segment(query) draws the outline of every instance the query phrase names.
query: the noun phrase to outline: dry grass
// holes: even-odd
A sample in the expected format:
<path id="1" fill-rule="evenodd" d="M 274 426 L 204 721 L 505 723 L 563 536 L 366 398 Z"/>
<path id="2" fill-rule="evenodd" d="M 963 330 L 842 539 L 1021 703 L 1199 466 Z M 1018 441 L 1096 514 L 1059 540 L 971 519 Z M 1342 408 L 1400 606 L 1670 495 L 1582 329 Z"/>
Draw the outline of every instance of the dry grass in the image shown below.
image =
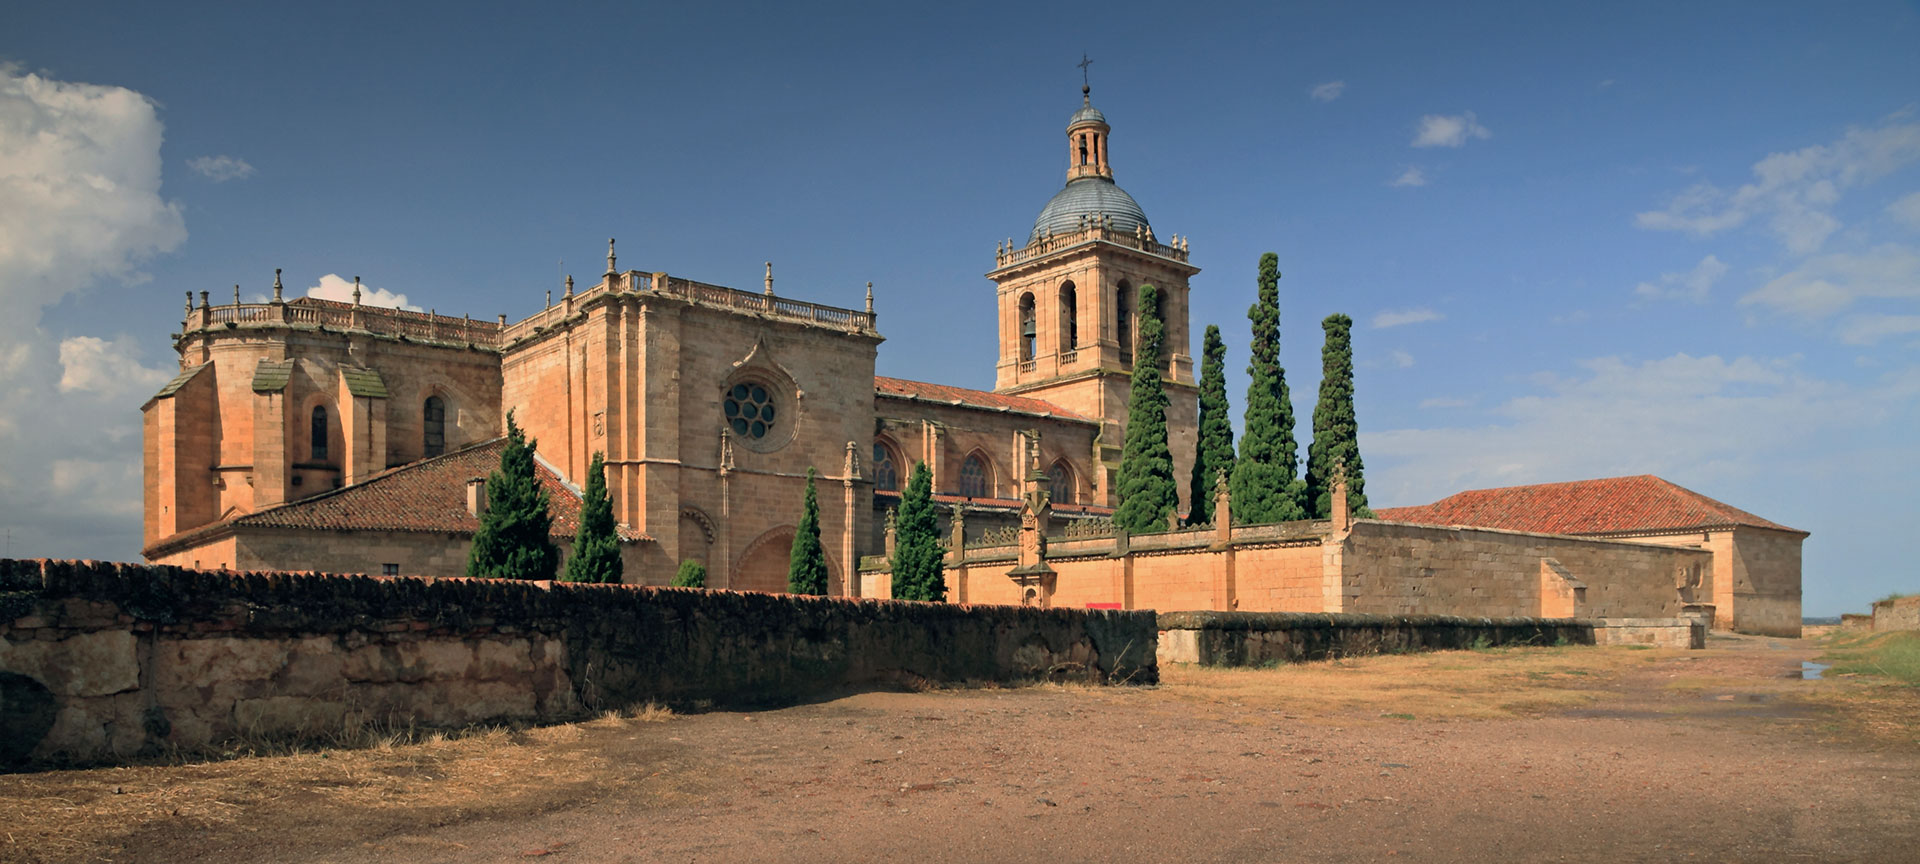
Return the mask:
<path id="1" fill-rule="evenodd" d="M 409 729 L 340 730 L 331 740 L 358 746 L 321 748 L 312 743 L 238 740 L 228 752 L 246 757 L 215 761 L 191 761 L 0 776 L 0 862 L 46 862 L 106 859 L 136 837 L 235 827 L 242 818 L 272 811 L 295 816 L 304 807 L 346 808 L 363 816 L 367 835 L 376 837 L 382 828 L 461 820 L 501 812 L 535 812 L 640 784 L 666 773 L 648 765 L 608 759 L 605 741 L 627 739 L 642 726 L 671 720 L 671 711 L 651 704 L 628 711 L 610 711 L 583 723 L 521 729 L 498 726 L 449 731 Z M 669 799 L 698 793 L 684 783 L 664 783 L 650 790 Z"/>
<path id="2" fill-rule="evenodd" d="M 1372 718 L 1385 723 L 1410 719 L 1485 719 L 1520 716 L 1590 704 L 1599 698 L 1600 688 L 1630 667 L 1664 659 L 1681 652 L 1660 650 L 1632 652 L 1578 647 L 1545 647 L 1377 656 L 1254 669 L 1199 667 L 1185 664 L 1162 668 L 1162 692 L 1173 698 L 1233 709 L 1249 708 L 1285 712 L 1289 717 L 1345 723 Z"/>

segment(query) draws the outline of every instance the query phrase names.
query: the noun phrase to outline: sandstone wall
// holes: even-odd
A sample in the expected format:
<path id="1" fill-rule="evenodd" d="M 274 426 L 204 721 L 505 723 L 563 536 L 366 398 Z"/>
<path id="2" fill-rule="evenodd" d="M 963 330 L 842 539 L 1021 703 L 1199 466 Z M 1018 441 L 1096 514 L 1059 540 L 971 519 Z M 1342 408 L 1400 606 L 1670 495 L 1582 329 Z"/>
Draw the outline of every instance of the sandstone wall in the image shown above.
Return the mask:
<path id="1" fill-rule="evenodd" d="M 1920 630 L 1920 595 L 1916 595 L 1877 601 L 1872 606 L 1872 631 L 1877 633 L 1904 630 Z"/>
<path id="2" fill-rule="evenodd" d="M 1593 622 L 1531 618 L 1475 618 L 1444 616 L 1395 616 L 1344 614 L 1177 612 L 1158 615 L 1160 663 L 1194 663 L 1219 666 L 1254 666 L 1363 655 L 1506 645 L 1594 644 Z"/>
<path id="3" fill-rule="evenodd" d="M 1741 526 L 1732 531 L 1732 629 L 1738 632 L 1797 638 L 1801 632 L 1802 610 L 1801 584 L 1803 535 L 1766 529 Z"/>
<path id="4" fill-rule="evenodd" d="M 1711 565 L 1712 553 L 1705 550 L 1475 528 L 1443 527 L 1360 520 L 1337 550 L 1345 604 L 1341 611 L 1391 615 L 1437 614 L 1503 617 L 1536 617 L 1544 611 L 1580 618 L 1676 618 L 1686 606 L 1679 587 L 1689 575 Z"/>
<path id="5" fill-rule="evenodd" d="M 676 704 L 765 705 L 818 697 L 843 689 L 903 682 L 1004 681 L 1043 676 L 1102 682 L 1157 681 L 1150 614 L 956 606 L 692 590 L 468 580 L 417 580 L 279 573 L 214 573 L 144 565 L 0 560 L 0 759 L 111 759 L 166 745 L 193 748 L 239 734 L 302 735 L 367 721 L 449 724 L 485 721 L 565 719 L 589 710 L 655 700 Z"/>

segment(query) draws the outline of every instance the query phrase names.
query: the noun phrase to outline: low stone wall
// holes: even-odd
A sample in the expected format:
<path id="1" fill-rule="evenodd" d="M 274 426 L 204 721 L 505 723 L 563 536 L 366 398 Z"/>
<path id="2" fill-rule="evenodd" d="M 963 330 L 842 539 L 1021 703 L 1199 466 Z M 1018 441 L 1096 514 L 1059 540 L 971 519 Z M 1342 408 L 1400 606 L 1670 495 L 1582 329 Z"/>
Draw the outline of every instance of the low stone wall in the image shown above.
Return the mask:
<path id="1" fill-rule="evenodd" d="M 1905 630 L 1920 630 L 1920 595 L 1891 598 L 1875 602 L 1872 608 L 1872 630 L 1877 633 Z"/>
<path id="2" fill-rule="evenodd" d="M 1873 628 L 1873 618 L 1872 614 L 1846 613 L 1840 616 L 1839 629 L 1845 631 L 1864 631 L 1871 632 Z"/>
<path id="3" fill-rule="evenodd" d="M 1255 666 L 1352 656 L 1507 645 L 1594 644 L 1594 622 L 1565 619 L 1517 618 L 1467 618 L 1448 616 L 1395 616 L 1317 613 L 1255 613 L 1196 611 L 1159 614 L 1159 663 L 1195 663 L 1220 666 Z"/>
<path id="4" fill-rule="evenodd" d="M 982 607 L 695 590 L 455 579 L 433 580 L 285 573 L 230 573 L 107 563 L 0 560 L 0 762 L 112 759 L 170 745 L 193 749 L 240 734 L 310 736 L 369 721 L 451 725 L 482 721 L 556 721 L 594 710 L 654 700 L 676 705 L 755 706 L 789 703 L 858 687 L 964 681 L 1012 681 L 1042 677 L 1112 683 L 1156 683 L 1153 613 Z"/>
<path id="5" fill-rule="evenodd" d="M 1644 645 L 1656 647 L 1687 649 L 1705 649 L 1707 626 L 1707 620 L 1695 618 L 1617 618 L 1592 620 L 1595 645 Z"/>

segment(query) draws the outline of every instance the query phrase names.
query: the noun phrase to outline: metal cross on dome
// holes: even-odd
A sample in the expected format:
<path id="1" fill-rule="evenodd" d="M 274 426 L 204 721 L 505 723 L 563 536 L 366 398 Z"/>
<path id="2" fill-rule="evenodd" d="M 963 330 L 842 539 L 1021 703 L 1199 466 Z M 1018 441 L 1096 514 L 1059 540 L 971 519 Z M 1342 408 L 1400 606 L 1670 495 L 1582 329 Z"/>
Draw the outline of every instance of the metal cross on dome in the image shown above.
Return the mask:
<path id="1" fill-rule="evenodd" d="M 1088 68 L 1092 62 L 1084 52 L 1082 61 L 1076 65 L 1083 70 L 1083 87 L 1090 87 L 1088 76 Z"/>

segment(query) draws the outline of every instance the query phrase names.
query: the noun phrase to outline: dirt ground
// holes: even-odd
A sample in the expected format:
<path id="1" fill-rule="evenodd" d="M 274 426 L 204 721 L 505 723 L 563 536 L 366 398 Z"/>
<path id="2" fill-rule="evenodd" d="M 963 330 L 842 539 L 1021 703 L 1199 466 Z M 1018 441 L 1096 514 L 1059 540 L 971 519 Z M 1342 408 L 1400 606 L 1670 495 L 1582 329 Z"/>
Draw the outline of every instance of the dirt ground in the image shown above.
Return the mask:
<path id="1" fill-rule="evenodd" d="M 617 716 L 566 726 L 210 762 L 0 776 L 0 861 L 122 861 L 456 862 L 540 859 L 582 861 L 1170 861 L 1627 861 L 1920 862 L 1920 692 L 1871 679 L 1799 680 L 1819 646 L 1798 640 L 1715 638 L 1707 651 L 1545 648 L 1388 657 L 1257 670 L 1168 669 L 1159 688 L 1035 687 L 867 693 L 770 712 Z"/>

